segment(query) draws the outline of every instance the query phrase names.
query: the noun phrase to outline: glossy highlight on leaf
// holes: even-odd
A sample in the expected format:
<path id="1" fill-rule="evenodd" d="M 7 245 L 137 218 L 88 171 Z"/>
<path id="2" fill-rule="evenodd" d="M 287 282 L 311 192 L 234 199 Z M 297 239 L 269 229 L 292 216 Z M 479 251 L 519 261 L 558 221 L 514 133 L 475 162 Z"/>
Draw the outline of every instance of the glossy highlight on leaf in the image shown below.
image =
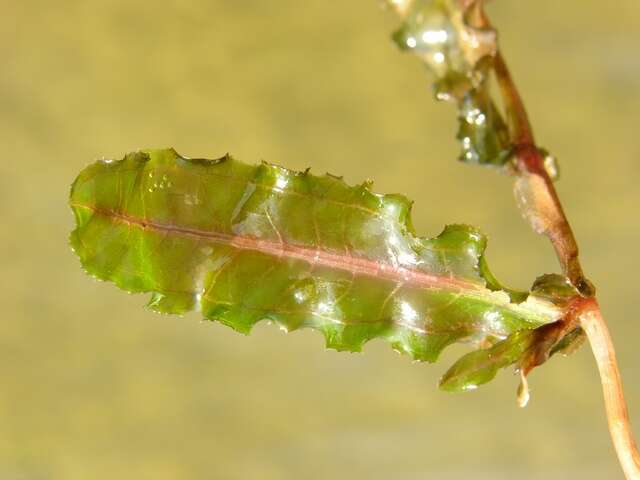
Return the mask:
<path id="1" fill-rule="evenodd" d="M 461 143 L 463 150 L 459 160 L 484 165 L 503 166 L 509 159 L 511 154 L 511 144 L 508 127 L 504 121 L 501 114 L 487 92 L 486 82 L 480 87 L 469 91 L 460 102 L 459 111 L 459 119 L 460 125 L 457 136 Z"/>
<path id="2" fill-rule="evenodd" d="M 497 49 L 496 35 L 483 13 L 481 0 L 390 0 L 391 5 L 399 12 L 403 19 L 402 27 L 392 36 L 402 50 L 412 51 L 422 60 L 435 77 L 435 92 L 438 100 L 456 101 L 458 108 L 459 128 L 457 136 L 462 145 L 461 161 L 483 165 L 504 166 L 510 158 L 512 149 L 509 128 L 490 93 L 489 84 L 492 65 Z"/>
<path id="3" fill-rule="evenodd" d="M 462 98 L 471 89 L 483 82 L 485 72 L 481 61 L 494 55 L 496 50 L 496 33 L 493 29 L 474 24 L 474 18 L 481 14 L 480 2 L 455 0 L 424 0 L 396 1 L 390 0 L 391 5 L 403 16 L 403 23 L 399 30 L 394 33 L 393 39 L 402 50 L 412 51 L 421 59 L 436 78 L 435 91 L 438 99 Z"/>
<path id="4" fill-rule="evenodd" d="M 372 338 L 386 339 L 395 350 L 422 361 L 435 361 L 445 346 L 462 341 L 476 345 L 492 345 L 518 332 L 556 321 L 563 310 L 545 297 L 522 294 L 516 304 L 489 273 L 484 254 L 487 239 L 473 226 L 449 225 L 435 238 L 416 237 L 410 222 L 411 203 L 401 195 L 382 195 L 371 192 L 367 183 L 352 187 L 332 175 L 316 176 L 265 163 L 252 167 L 226 156 L 216 160 L 188 159 L 170 149 L 134 152 L 117 161 L 98 161 L 82 171 L 73 184 L 69 201 L 77 224 L 69 239 L 85 270 L 98 279 L 110 281 L 128 292 L 151 292 L 149 307 L 157 312 L 181 314 L 194 310 L 246 334 L 260 320 L 272 320 L 288 331 L 307 327 L 323 332 L 327 347 L 357 352 Z"/>

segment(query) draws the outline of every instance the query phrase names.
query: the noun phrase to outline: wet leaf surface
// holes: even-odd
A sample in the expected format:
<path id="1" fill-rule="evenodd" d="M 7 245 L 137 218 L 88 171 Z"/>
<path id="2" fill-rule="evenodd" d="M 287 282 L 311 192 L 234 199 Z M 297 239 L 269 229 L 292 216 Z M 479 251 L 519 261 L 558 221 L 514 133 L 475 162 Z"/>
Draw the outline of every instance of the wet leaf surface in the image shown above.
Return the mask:
<path id="1" fill-rule="evenodd" d="M 463 225 L 449 225 L 435 238 L 416 237 L 410 222 L 411 203 L 403 196 L 373 194 L 368 183 L 353 187 L 334 176 L 295 172 L 267 163 L 251 167 L 227 156 L 217 160 L 183 158 L 172 149 L 131 153 L 120 161 L 98 161 L 82 171 L 72 186 L 70 202 L 78 225 L 71 235 L 71 244 L 86 271 L 99 279 L 111 281 L 128 292 L 151 292 L 150 308 L 161 313 L 182 314 L 192 310 L 247 334 L 259 320 L 276 321 L 285 332 L 307 327 L 323 333 L 327 347 L 357 352 L 372 338 L 384 338 L 396 350 L 420 361 L 435 361 L 445 346 L 462 341 L 478 346 L 492 345 L 503 339 L 557 320 L 563 310 L 544 296 L 504 290 L 488 269 L 484 255 L 487 240 L 477 229 Z"/>

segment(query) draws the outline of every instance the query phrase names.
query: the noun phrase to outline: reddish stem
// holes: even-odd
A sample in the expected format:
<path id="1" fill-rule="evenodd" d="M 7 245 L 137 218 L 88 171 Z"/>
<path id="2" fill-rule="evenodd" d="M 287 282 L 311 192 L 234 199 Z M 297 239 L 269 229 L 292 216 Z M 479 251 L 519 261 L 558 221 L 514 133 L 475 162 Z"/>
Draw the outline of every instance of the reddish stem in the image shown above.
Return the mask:
<path id="1" fill-rule="evenodd" d="M 578 246 L 551 179 L 544 166 L 544 158 L 536 145 L 531 126 L 521 97 L 510 74 L 502 55 L 498 52 L 495 59 L 494 66 L 508 112 L 516 161 L 517 189 L 525 196 L 524 209 L 535 230 L 548 236 L 553 245 L 566 276 L 584 297 L 575 299 L 567 315 L 569 322 L 578 321 L 587 334 L 600 374 L 611 437 L 621 466 L 628 480 L 640 480 L 640 458 L 631 428 L 620 375 L 611 337 L 595 297 L 595 290 L 590 282 L 584 277 L 578 256 Z"/>
<path id="2" fill-rule="evenodd" d="M 533 195 L 535 204 L 531 205 L 540 226 L 540 233 L 544 233 L 550 239 L 565 274 L 576 288 L 586 297 L 594 295 L 594 288 L 584 276 L 579 260 L 579 252 L 577 242 L 563 209 L 556 190 L 544 164 L 544 156 L 536 145 L 533 133 L 524 104 L 501 53 L 497 52 L 494 63 L 494 68 L 508 112 L 512 140 L 517 172 L 528 191 Z"/>
<path id="3" fill-rule="evenodd" d="M 588 337 L 600 373 L 610 433 L 619 461 L 628 480 L 640 480 L 640 458 L 631 428 L 626 402 L 624 398 L 622 382 L 618 367 L 611 335 L 603 318 L 598 304 L 595 299 L 585 299 L 582 311 L 579 315 L 579 320 Z"/>

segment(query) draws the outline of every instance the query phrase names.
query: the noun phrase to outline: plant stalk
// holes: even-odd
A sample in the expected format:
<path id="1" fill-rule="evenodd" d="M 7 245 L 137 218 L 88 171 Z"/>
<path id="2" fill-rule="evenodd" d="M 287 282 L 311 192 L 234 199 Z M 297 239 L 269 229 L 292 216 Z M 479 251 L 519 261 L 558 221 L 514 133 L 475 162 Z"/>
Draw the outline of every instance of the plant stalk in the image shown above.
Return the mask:
<path id="1" fill-rule="evenodd" d="M 596 299 L 594 286 L 584 275 L 579 259 L 578 245 L 550 175 L 545 166 L 545 156 L 537 146 L 525 106 L 501 52 L 497 48 L 493 60 L 493 67 L 505 104 L 511 139 L 516 179 L 515 192 L 521 210 L 535 232 L 546 235 L 550 239 L 564 273 L 581 296 L 575 298 L 566 315 L 566 320 L 571 324 L 578 322 L 587 334 L 600 373 L 610 433 L 618 458 L 627 480 L 640 480 L 640 457 L 633 436 L 612 340 Z M 478 7 L 474 16 L 478 28 L 492 28 L 482 9 L 483 0 L 458 0 L 460 8 L 464 11 L 474 6 Z M 407 15 L 414 0 L 388 0 L 388 4 L 402 16 Z"/>
<path id="2" fill-rule="evenodd" d="M 640 480 L 640 457 L 631 427 L 626 403 L 623 392 L 622 382 L 618 367 L 611 335 L 603 318 L 598 304 L 595 299 L 588 299 L 585 306 L 579 316 L 580 323 L 587 335 L 598 367 L 602 385 L 610 433 L 618 458 L 627 480 Z"/>
<path id="3" fill-rule="evenodd" d="M 583 297 L 577 299 L 574 309 L 569 315 L 575 315 L 587 335 L 599 370 L 604 397 L 609 429 L 618 458 L 627 480 L 640 480 L 640 458 L 631 428 L 613 343 L 595 296 L 595 288 L 584 275 L 578 257 L 578 246 L 552 181 L 544 166 L 544 157 L 537 146 L 524 104 L 502 56 L 499 51 L 495 57 L 494 68 L 506 106 L 510 123 L 516 163 L 516 195 L 525 197 L 519 203 L 534 230 L 549 237 L 565 274 Z"/>
<path id="4" fill-rule="evenodd" d="M 494 60 L 494 68 L 506 106 L 510 125 L 514 156 L 516 161 L 516 172 L 519 177 L 516 187 L 520 193 L 528 196 L 528 205 L 524 206 L 524 214 L 529 218 L 535 231 L 546 235 L 551 241 L 564 273 L 583 296 L 589 297 L 594 295 L 595 289 L 584 275 L 579 259 L 579 249 L 574 235 L 563 209 L 552 180 L 545 166 L 544 156 L 536 145 L 533 133 L 524 104 L 502 55 L 498 50 Z"/>

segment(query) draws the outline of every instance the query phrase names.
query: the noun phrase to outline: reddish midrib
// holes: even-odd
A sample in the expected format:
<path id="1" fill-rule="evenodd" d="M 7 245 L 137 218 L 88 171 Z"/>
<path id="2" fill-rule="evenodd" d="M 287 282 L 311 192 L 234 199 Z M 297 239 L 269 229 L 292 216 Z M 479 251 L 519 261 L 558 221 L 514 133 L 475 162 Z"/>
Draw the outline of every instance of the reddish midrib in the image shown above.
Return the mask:
<path id="1" fill-rule="evenodd" d="M 390 265 L 365 258 L 349 255 L 332 253 L 318 248 L 311 248 L 252 237 L 235 235 L 159 223 L 130 216 L 122 213 L 100 209 L 89 205 L 72 204 L 72 208 L 83 208 L 91 210 L 95 214 L 100 215 L 141 228 L 183 235 L 188 235 L 207 239 L 213 242 L 244 250 L 250 250 L 278 257 L 283 257 L 305 261 L 311 265 L 315 265 L 342 270 L 355 275 L 362 275 L 387 279 L 399 283 L 418 286 L 427 289 L 450 290 L 466 290 L 479 291 L 485 289 L 482 285 L 448 276 L 426 273 L 408 268 Z"/>

